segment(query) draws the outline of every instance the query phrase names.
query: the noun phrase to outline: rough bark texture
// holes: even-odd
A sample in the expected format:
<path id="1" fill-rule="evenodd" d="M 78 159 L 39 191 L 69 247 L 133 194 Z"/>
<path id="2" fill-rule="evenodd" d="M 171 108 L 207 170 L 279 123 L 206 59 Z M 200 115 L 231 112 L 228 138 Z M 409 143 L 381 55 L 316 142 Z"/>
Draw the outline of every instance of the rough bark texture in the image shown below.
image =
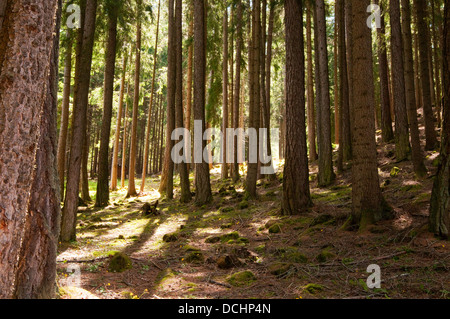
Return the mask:
<path id="1" fill-rule="evenodd" d="M 330 105 L 329 80 L 328 64 L 327 41 L 325 14 L 325 5 L 324 0 L 315 0 L 315 7 L 317 18 L 315 27 L 317 36 L 316 38 L 318 51 L 318 64 L 315 66 L 319 68 L 318 73 L 319 77 L 315 80 L 320 82 L 320 92 L 317 105 L 318 113 L 317 119 L 318 125 L 319 170 L 318 175 L 318 182 L 321 187 L 330 185 L 335 180 L 335 175 L 333 170 L 331 138 Z"/>
<path id="2" fill-rule="evenodd" d="M 352 216 L 353 222 L 359 225 L 360 229 L 364 229 L 368 225 L 384 218 L 383 202 L 384 203 L 379 184 L 375 135 L 374 102 L 373 66 L 372 53 L 371 31 L 366 24 L 366 10 L 371 1 L 367 0 L 354 0 L 352 4 L 352 57 L 351 61 L 353 68 L 350 78 L 353 100 L 351 104 L 351 113 L 353 113 L 352 138 L 353 152 L 352 177 Z"/>
<path id="3" fill-rule="evenodd" d="M 79 64 L 76 73 L 78 80 L 75 84 L 75 99 L 73 111 L 72 134 L 72 138 L 66 189 L 66 195 L 62 215 L 61 236 L 61 240 L 66 242 L 76 239 L 75 229 L 76 225 L 76 216 L 78 208 L 78 199 L 82 153 L 82 149 L 84 144 L 86 133 L 86 117 L 88 105 L 88 100 L 92 55 L 96 16 L 97 0 L 86 1 L 85 15 L 82 14 L 81 20 L 83 27 L 83 32 L 80 49 L 80 55 Z"/>
<path id="4" fill-rule="evenodd" d="M 118 4 L 110 4 L 110 8 L 108 8 L 108 35 L 106 53 L 106 59 L 104 79 L 104 93 L 103 114 L 101 130 L 101 136 L 99 154 L 99 158 L 98 177 L 96 199 L 95 207 L 104 207 L 108 205 L 109 201 L 109 147 L 111 127 L 114 87 L 114 81 L 116 61 L 117 32 L 118 12 Z"/>
<path id="5" fill-rule="evenodd" d="M 385 28 L 385 20 L 384 15 L 381 18 L 381 28 L 377 29 L 378 41 L 377 40 L 378 46 L 379 66 L 381 105 L 381 119 L 382 141 L 388 143 L 394 140 L 394 134 L 392 126 L 391 107 L 390 103 L 389 86 L 389 74 L 387 52 Z M 383 12 L 383 2 L 378 0 L 377 2 L 380 6 Z"/>
<path id="6" fill-rule="evenodd" d="M 405 160 L 410 152 L 409 135 L 408 122 L 406 106 L 405 86 L 403 49 L 401 23 L 400 16 L 400 7 L 399 0 L 390 0 L 391 33 L 392 82 L 393 90 L 393 96 L 395 115 L 395 154 L 397 162 Z"/>
<path id="7" fill-rule="evenodd" d="M 194 120 L 198 120 L 201 121 L 202 131 L 202 136 L 206 126 L 205 120 L 205 116 L 206 62 L 206 31 L 205 2 L 202 0 L 194 0 Z M 211 201 L 212 197 L 210 180 L 209 164 L 202 159 L 202 163 L 195 163 L 195 201 L 197 205 L 202 205 Z M 201 150 L 196 150 L 201 146 L 195 145 L 195 151 L 202 151 L 206 146 L 206 141 L 202 141 Z"/>
<path id="8" fill-rule="evenodd" d="M 420 57 L 419 61 L 422 97 L 423 112 L 425 120 L 426 150 L 433 150 L 438 146 L 435 128 L 430 85 L 430 80 L 429 59 L 431 58 L 429 55 L 429 45 L 430 41 L 429 28 L 427 20 L 428 15 L 427 2 L 426 0 L 414 0 L 414 6 L 416 10 L 416 21 L 418 33 L 418 42 Z"/>
<path id="9" fill-rule="evenodd" d="M 0 181 L 0 298 L 12 298 L 21 272 L 18 264 L 27 259 L 20 253 L 25 251 L 29 253 L 28 249 L 21 250 L 23 244 L 27 244 L 23 240 L 26 233 L 37 234 L 30 229 L 30 214 L 32 209 L 45 209 L 36 203 L 37 190 L 33 185 L 37 175 L 36 167 L 39 155 L 45 155 L 41 150 L 37 155 L 37 148 L 46 137 L 40 137 L 46 127 L 42 115 L 49 105 L 50 98 L 49 94 L 53 88 L 49 82 L 54 34 L 55 16 L 57 1 L 33 1 L 32 3 L 10 0 L 6 5 L 0 33 L 0 173 L 2 177 Z M 59 194 L 56 175 L 52 175 L 56 184 L 56 193 L 52 193 L 48 190 L 49 202 L 57 201 Z M 45 235 L 38 232 L 38 238 L 46 241 Z M 43 169 L 55 169 L 54 165 Z M 54 217 L 52 209 L 48 214 Z M 40 72 L 30 72 L 30 68 Z M 35 45 L 29 46 L 31 40 Z M 42 250 L 46 251 L 47 245 Z"/>
<path id="10" fill-rule="evenodd" d="M 444 10 L 443 51 L 443 104 L 443 114 L 442 137 L 441 146 L 440 163 L 437 174 L 435 178 L 431 199 L 429 225 L 430 231 L 445 238 L 449 238 L 450 230 L 450 212 L 449 208 L 450 198 L 450 5 L 446 1 Z"/>
<path id="11" fill-rule="evenodd" d="M 312 17 L 312 6 L 311 2 L 307 1 L 306 4 L 307 8 L 306 25 L 307 31 L 306 29 L 307 41 L 306 39 L 307 47 L 307 109 L 308 131 L 309 157 L 309 161 L 314 162 L 318 157 L 317 153 L 316 138 L 316 121 L 315 108 L 314 85 L 313 60 L 312 51 L 312 25 L 311 21 Z"/>
<path id="12" fill-rule="evenodd" d="M 282 204 L 283 214 L 290 215 L 305 213 L 312 204 L 310 196 L 309 183 L 309 173 L 307 151 L 305 116 L 305 72 L 304 49 L 302 17 L 302 1 L 298 0 L 285 0 L 285 7 L 286 66 L 286 148 L 285 146 L 286 158 L 283 179 L 283 200 Z"/>
<path id="13" fill-rule="evenodd" d="M 228 8 L 225 8 L 224 12 L 223 21 L 223 51 L 222 80 L 223 86 L 222 90 L 223 118 L 222 128 L 223 136 L 222 158 L 221 179 L 227 179 L 229 174 L 228 170 L 227 157 L 227 135 L 226 133 L 229 126 L 229 122 L 228 89 L 228 29 L 228 14 L 227 12 Z"/>
<path id="14" fill-rule="evenodd" d="M 427 170 L 424 164 L 424 160 L 420 142 L 420 138 L 417 115 L 415 94 L 414 71 L 414 67 L 412 43 L 411 20 L 411 15 L 410 0 L 402 0 L 402 28 L 404 49 L 405 81 L 406 104 L 411 138 L 412 158 L 413 165 L 416 176 L 420 178 L 426 176 Z"/>

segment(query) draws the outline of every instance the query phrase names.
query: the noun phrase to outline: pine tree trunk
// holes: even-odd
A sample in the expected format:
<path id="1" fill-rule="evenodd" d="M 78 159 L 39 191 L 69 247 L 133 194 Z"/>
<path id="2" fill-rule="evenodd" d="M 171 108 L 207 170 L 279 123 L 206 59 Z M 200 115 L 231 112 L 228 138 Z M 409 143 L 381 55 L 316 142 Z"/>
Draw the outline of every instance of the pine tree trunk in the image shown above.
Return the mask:
<path id="1" fill-rule="evenodd" d="M 430 208 L 429 229 L 435 234 L 449 239 L 450 229 L 450 213 L 449 209 L 450 197 L 450 6 L 448 2 L 445 2 L 444 15 L 443 46 L 443 68 L 442 72 L 443 78 L 443 116 L 442 135 L 440 159 L 440 163 L 437 174 L 435 178 L 432 192 Z"/>
<path id="2" fill-rule="evenodd" d="M 325 14 L 325 5 L 324 0 L 316 0 L 315 7 L 317 18 L 315 27 L 317 34 L 317 46 L 318 62 L 317 67 L 319 76 L 316 81 L 320 82 L 320 93 L 318 96 L 318 133 L 319 156 L 319 162 L 318 183 L 321 188 L 329 185 L 335 180 L 335 175 L 333 170 L 331 138 L 330 107 L 329 79 L 328 64 L 327 42 Z"/>
<path id="3" fill-rule="evenodd" d="M 395 131 L 394 135 L 395 139 L 395 155 L 398 162 L 407 159 L 410 152 L 409 135 L 408 121 L 406 107 L 404 64 L 402 36 L 400 13 L 400 7 L 399 0 L 390 0 L 390 7 L 391 33 L 391 54 L 393 96 L 395 115 Z"/>
<path id="4" fill-rule="evenodd" d="M 66 161 L 67 139 L 68 132 L 69 118 L 70 95 L 71 91 L 71 83 L 72 61 L 72 57 L 73 37 L 72 32 L 68 32 L 68 39 L 65 56 L 64 76 L 64 80 L 63 99 L 61 109 L 61 120 L 57 154 L 58 172 L 60 184 L 60 196 L 62 201 L 64 199 L 65 179 Z"/>
<path id="5" fill-rule="evenodd" d="M 389 90 L 389 74 L 387 53 L 387 49 L 385 37 L 385 20 L 383 15 L 381 18 L 381 28 L 377 29 L 378 38 L 377 42 L 378 46 L 379 66 L 380 85 L 381 105 L 381 119 L 382 141 L 388 143 L 394 140 L 394 134 L 392 124 L 391 110 Z M 377 1 L 383 11 L 383 2 L 378 0 Z"/>
<path id="6" fill-rule="evenodd" d="M 312 49 L 312 22 L 311 24 L 313 6 L 312 8 L 312 2 L 306 1 L 307 11 L 306 21 L 307 51 L 307 109 L 308 131 L 309 157 L 309 161 L 312 162 L 316 161 L 318 157 L 317 153 L 316 138 L 316 122 L 315 107 L 314 84 L 313 62 Z"/>
<path id="7" fill-rule="evenodd" d="M 351 61 L 352 70 L 349 77 L 352 93 L 351 113 L 353 114 L 352 137 L 353 152 L 352 175 L 352 221 L 359 226 L 360 230 L 364 230 L 369 225 L 385 217 L 383 204 L 384 202 L 379 184 L 377 157 L 375 138 L 374 99 L 373 67 L 372 52 L 371 29 L 367 28 L 366 21 L 366 10 L 371 0 L 352 1 L 351 19 L 352 34 L 351 43 L 353 49 Z"/>
<path id="8" fill-rule="evenodd" d="M 140 193 L 144 193 L 146 178 L 146 172 L 148 163 L 149 153 L 150 136 L 151 122 L 151 117 L 153 106 L 155 85 L 155 81 L 157 61 L 158 40 L 159 34 L 160 10 L 160 0 L 158 3 L 157 30 L 155 44 L 155 48 L 153 62 L 153 69 L 152 82 L 150 96 L 150 100 L 148 114 L 146 133 L 145 140 L 145 146 L 143 164 L 142 180 L 140 188 Z"/>
<path id="9" fill-rule="evenodd" d="M 55 269 L 56 243 L 54 239 L 58 226 L 59 192 L 55 159 L 56 141 L 55 84 L 57 47 L 55 47 L 55 14 L 57 7 L 57 1 L 35 1 L 33 6 L 26 6 L 20 1 L 9 0 L 6 5 L 0 29 L 0 168 L 2 177 L 0 183 L 0 299 L 13 298 L 15 293 L 39 297 L 40 290 L 44 294 L 50 286 L 54 288 Z M 39 251 L 43 254 L 34 259 L 28 246 L 31 237 L 42 244 Z M 33 221 L 49 218 L 49 233 L 43 233 L 45 230 Z M 36 295 L 28 285 L 32 280 L 36 285 Z M 50 259 L 47 265 L 40 263 L 41 256 L 44 264 L 47 253 Z M 40 181 L 42 174 L 48 174 L 49 179 Z M 32 209 L 36 209 L 35 220 L 31 220 Z M 23 279 L 28 274 L 30 282 L 24 283 Z M 16 290 L 23 283 L 26 287 L 21 291 Z M 38 162 L 44 157 L 52 162 L 46 162 Z M 40 197 L 45 203 L 36 201 L 36 197 Z M 33 45 L 24 46 L 32 41 Z M 36 73 L 29 70 L 41 70 Z M 42 193 L 37 189 L 42 186 Z M 35 268 L 29 269 L 30 264 Z M 35 275 L 29 271 L 36 271 Z"/>
<path id="10" fill-rule="evenodd" d="M 229 117 L 228 94 L 228 31 L 228 14 L 227 12 L 228 8 L 225 8 L 224 12 L 223 21 L 223 62 L 222 69 L 223 73 L 222 78 L 223 87 L 222 91 L 223 101 L 223 122 L 222 129 L 223 137 L 222 158 L 221 179 L 227 179 L 229 174 L 228 170 L 227 155 L 227 130 L 229 127 Z"/>
<path id="11" fill-rule="evenodd" d="M 201 121 L 201 128 L 202 136 L 205 131 L 206 124 L 205 119 L 205 109 L 206 69 L 206 30 L 207 32 L 205 5 L 205 1 L 201 0 L 194 0 L 194 121 Z M 206 141 L 202 140 L 202 145 L 194 145 L 194 152 L 201 153 L 201 160 L 195 164 L 195 203 L 200 206 L 206 204 L 212 200 L 209 165 L 203 158 L 203 150 L 206 146 Z"/>
<path id="12" fill-rule="evenodd" d="M 288 215 L 293 215 L 305 213 L 312 204 L 310 196 L 309 183 L 309 173 L 307 153 L 306 131 L 305 120 L 305 65 L 302 16 L 303 16 L 302 4 L 302 0 L 285 0 L 285 11 L 286 60 L 286 158 L 283 176 L 283 199 L 282 206 L 283 214 Z"/>
<path id="13" fill-rule="evenodd" d="M 416 11 L 416 20 L 418 32 L 418 43 L 420 55 L 419 61 L 422 95 L 422 102 L 424 118 L 425 120 L 426 150 L 434 150 L 438 145 L 434 121 L 434 115 L 432 107 L 432 103 L 430 87 L 430 81 L 429 59 L 430 59 L 428 46 L 430 42 L 429 29 L 427 19 L 428 15 L 427 4 L 427 0 L 414 0 L 414 4 Z"/>
<path id="14" fill-rule="evenodd" d="M 127 84 L 127 97 L 125 107 L 125 111 L 123 116 L 124 120 L 124 127 L 122 141 L 122 156 L 121 177 L 121 186 L 122 190 L 125 186 L 126 172 L 126 164 L 128 144 L 127 142 L 128 140 L 127 134 L 128 120 L 128 102 L 129 88 L 129 84 Z"/>
<path id="15" fill-rule="evenodd" d="M 117 33 L 118 11 L 119 9 L 117 4 L 110 4 L 110 7 L 108 11 L 108 35 L 106 53 L 106 59 L 104 81 L 104 93 L 103 114 L 101 130 L 101 136 L 99 154 L 99 170 L 97 186 L 96 200 L 95 207 L 104 207 L 108 205 L 109 199 L 109 187 L 108 183 L 109 179 L 109 148 L 113 102 L 114 86 L 114 80 L 116 60 Z"/>
<path id="16" fill-rule="evenodd" d="M 82 14 L 81 24 L 83 25 L 82 31 L 83 33 L 80 50 L 80 57 L 76 75 L 77 79 L 74 90 L 75 99 L 73 111 L 72 136 L 71 148 L 68 169 L 68 175 L 66 189 L 66 195 L 62 212 L 61 235 L 61 241 L 66 242 L 77 239 L 75 231 L 77 217 L 81 162 L 82 162 L 82 150 L 85 140 L 87 124 L 86 120 L 90 82 L 90 76 L 94 39 L 97 4 L 97 0 L 86 1 L 85 14 Z"/>
<path id="17" fill-rule="evenodd" d="M 129 168 L 129 176 L 127 196 L 128 197 L 136 196 L 137 194 L 135 183 L 135 170 L 136 166 L 137 146 L 137 137 L 138 115 L 139 103 L 140 81 L 141 57 L 141 37 L 142 35 L 140 18 L 138 18 L 136 33 L 136 48 L 134 90 L 134 96 L 132 116 L 131 141 L 130 147 Z"/>
<path id="18" fill-rule="evenodd" d="M 233 127 L 236 129 L 240 127 L 240 116 L 241 108 L 240 104 L 241 92 L 241 64 L 242 60 L 243 30 L 243 26 L 242 22 L 243 10 L 242 0 L 238 0 L 237 9 L 237 14 L 236 21 L 237 19 L 236 34 L 236 68 L 234 86 L 235 84 L 234 93 L 234 103 L 233 101 L 234 108 L 233 113 L 234 117 L 233 122 Z M 238 156 L 239 142 L 239 135 L 234 138 L 233 171 L 233 180 L 235 183 L 239 181 L 240 177 L 239 168 L 239 160 Z"/>
<path id="19" fill-rule="evenodd" d="M 414 67 L 412 43 L 411 20 L 411 15 L 410 0 L 402 0 L 402 28 L 404 49 L 405 81 L 406 105 L 408 114 L 408 118 L 411 137 L 412 159 L 414 170 L 417 177 L 422 178 L 428 173 L 424 164 L 424 160 L 420 142 L 420 136 L 418 124 L 416 103 L 415 96 Z"/>

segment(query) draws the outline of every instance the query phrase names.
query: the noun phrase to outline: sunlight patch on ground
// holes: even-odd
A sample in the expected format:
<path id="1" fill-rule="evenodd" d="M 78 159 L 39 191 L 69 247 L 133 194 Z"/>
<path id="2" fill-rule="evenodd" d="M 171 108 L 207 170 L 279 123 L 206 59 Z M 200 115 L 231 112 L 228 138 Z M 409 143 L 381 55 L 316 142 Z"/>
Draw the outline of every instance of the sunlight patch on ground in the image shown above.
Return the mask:
<path id="1" fill-rule="evenodd" d="M 164 242 L 162 241 L 163 235 L 173 233 L 178 230 L 180 226 L 186 220 L 186 216 L 180 215 L 172 216 L 160 225 L 157 221 L 157 227 L 153 235 L 143 244 L 143 249 L 151 250 L 155 250 L 159 249 L 163 246 Z"/>

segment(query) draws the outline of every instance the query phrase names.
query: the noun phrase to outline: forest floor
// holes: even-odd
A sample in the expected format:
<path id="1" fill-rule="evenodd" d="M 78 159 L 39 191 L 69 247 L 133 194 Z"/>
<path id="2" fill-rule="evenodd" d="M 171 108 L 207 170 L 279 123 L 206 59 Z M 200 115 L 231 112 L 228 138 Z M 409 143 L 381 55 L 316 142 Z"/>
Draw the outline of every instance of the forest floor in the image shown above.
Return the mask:
<path id="1" fill-rule="evenodd" d="M 62 298 L 98 298 L 102 299 L 125 298 L 156 299 L 160 298 L 241 299 L 349 298 L 354 299 L 377 298 L 450 298 L 450 243 L 435 237 L 427 231 L 428 212 L 432 183 L 432 177 L 419 181 L 414 178 L 411 161 L 395 163 L 392 144 L 378 146 L 380 180 L 384 196 L 395 212 L 395 219 L 378 223 L 362 233 L 344 226 L 350 214 L 351 204 L 351 168 L 338 176 L 334 185 L 321 189 L 316 184 L 317 167 L 313 162 L 310 173 L 311 189 L 314 206 L 307 215 L 287 217 L 280 214 L 282 169 L 273 181 L 259 180 L 258 185 L 259 200 L 245 200 L 243 185 L 221 180 L 218 166 L 212 172 L 213 203 L 199 208 L 192 204 L 182 204 L 177 200 L 160 199 L 158 216 L 143 217 L 141 207 L 158 199 L 159 175 L 146 179 L 147 191 L 139 197 L 125 199 L 126 189 L 111 193 L 111 205 L 99 210 L 91 205 L 79 210 L 76 242 L 60 245 L 58 256 L 58 277 Z M 366 271 L 370 264 L 378 264 L 381 270 L 381 288 L 369 289 L 365 281 L 372 274 Z M 120 251 L 130 257 L 129 268 L 122 272 L 111 271 L 112 256 Z M 438 152 L 426 152 L 426 163 L 430 176 L 435 175 Z M 74 278 L 71 274 L 74 265 L 79 267 L 81 279 L 78 288 L 74 287 Z"/>

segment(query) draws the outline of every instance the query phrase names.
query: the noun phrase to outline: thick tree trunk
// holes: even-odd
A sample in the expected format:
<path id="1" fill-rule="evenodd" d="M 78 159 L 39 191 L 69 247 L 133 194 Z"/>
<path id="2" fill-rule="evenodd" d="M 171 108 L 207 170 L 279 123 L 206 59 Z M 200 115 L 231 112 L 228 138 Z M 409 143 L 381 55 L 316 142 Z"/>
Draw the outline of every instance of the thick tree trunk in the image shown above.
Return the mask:
<path id="1" fill-rule="evenodd" d="M 81 177 L 80 188 L 81 194 L 81 198 L 85 203 L 93 201 L 90 196 L 89 183 L 88 166 L 88 162 L 90 146 L 90 141 L 92 122 L 92 107 L 90 107 L 88 111 L 86 122 L 87 122 L 84 144 L 82 148 L 82 155 L 81 171 L 80 173 Z"/>
<path id="2" fill-rule="evenodd" d="M 405 80 L 406 102 L 411 139 L 412 153 L 412 160 L 415 173 L 417 177 L 421 178 L 427 175 L 427 171 L 423 159 L 423 155 L 420 142 L 420 137 L 417 117 L 417 113 L 415 96 L 414 67 L 412 43 L 411 20 L 411 15 L 410 0 L 402 0 L 402 27 L 404 50 Z"/>
<path id="3" fill-rule="evenodd" d="M 55 129 L 55 117 L 44 118 L 43 114 L 54 111 L 54 81 L 56 52 L 52 51 L 58 49 L 54 47 L 55 15 L 58 1 L 35 1 L 33 6 L 24 6 L 22 1 L 10 0 L 6 5 L 0 32 L 0 170 L 1 174 L 0 189 L 0 298 L 12 298 L 17 288 L 23 280 L 23 275 L 30 274 L 30 280 L 36 283 L 36 290 L 47 289 L 49 280 L 53 285 L 55 265 L 51 258 L 56 256 L 54 249 L 55 242 L 50 242 L 59 225 L 56 220 L 58 211 L 59 197 L 55 157 L 56 132 L 47 131 L 49 128 Z M 27 247 L 29 240 L 25 235 L 41 240 L 43 257 L 48 252 L 50 260 L 47 265 L 39 269 L 35 276 L 29 272 L 29 264 L 25 265 L 27 261 L 37 266 L 41 261 L 28 255 L 31 251 Z M 36 209 L 36 220 L 49 218 L 50 231 L 46 235 L 38 225 L 32 230 L 32 222 L 29 217 L 32 209 Z M 43 193 L 39 193 L 36 187 L 44 170 L 48 170 L 51 184 L 46 181 L 39 185 L 43 187 Z M 48 209 L 35 199 L 38 193 L 48 200 Z M 53 160 L 48 165 L 40 166 L 39 160 L 43 156 Z M 23 294 L 34 294 L 27 287 L 23 290 Z M 38 147 L 46 148 L 52 154 L 47 154 Z M 34 45 L 24 46 L 32 41 Z M 40 70 L 40 72 L 30 72 L 30 70 Z"/>
<path id="4" fill-rule="evenodd" d="M 391 50 L 392 66 L 393 96 L 395 115 L 395 155 L 397 161 L 401 161 L 406 160 L 410 152 L 409 134 L 408 121 L 406 107 L 404 64 L 402 36 L 400 13 L 400 5 L 399 0 L 390 0 L 390 7 L 391 33 Z"/>
<path id="5" fill-rule="evenodd" d="M 103 114 L 101 130 L 101 136 L 99 154 L 99 169 L 95 207 L 104 207 L 108 205 L 109 199 L 109 154 L 109 148 L 113 102 L 114 86 L 114 80 L 116 61 L 117 32 L 118 12 L 118 4 L 110 4 L 109 13 L 107 48 L 106 49 L 106 59 L 104 81 L 104 93 Z"/>
<path id="6" fill-rule="evenodd" d="M 206 126 L 205 117 L 205 106 L 206 72 L 206 30 L 205 1 L 201 0 L 194 0 L 194 120 L 201 121 L 201 128 L 202 136 Z M 206 204 L 212 200 L 209 166 L 207 162 L 203 159 L 203 150 L 206 146 L 206 141 L 202 140 L 202 145 L 194 145 L 194 153 L 199 152 L 202 160 L 195 164 L 195 203 L 198 205 Z"/>
<path id="7" fill-rule="evenodd" d="M 88 98 L 90 83 L 90 76 L 94 39 L 97 4 L 97 0 L 86 1 L 86 8 L 81 20 L 83 26 L 82 30 L 83 34 L 81 43 L 79 64 L 76 70 L 76 76 L 78 80 L 75 84 L 74 92 L 75 96 L 75 101 L 73 111 L 72 136 L 71 148 L 68 169 L 68 175 L 66 189 L 66 195 L 62 214 L 61 237 L 62 241 L 66 242 L 77 239 L 75 231 L 78 207 L 78 200 L 80 176 L 80 171 L 82 159 L 82 149 L 84 144 L 86 133 L 86 119 L 88 104 Z"/>
<path id="8" fill-rule="evenodd" d="M 351 113 L 353 114 L 352 137 L 353 152 L 352 175 L 352 221 L 358 225 L 361 231 L 369 225 L 385 217 L 384 210 L 384 202 L 379 184 L 376 144 L 375 140 L 374 95 L 372 49 L 371 31 L 366 24 L 366 10 L 371 1 L 368 0 L 352 1 L 352 9 L 351 13 L 352 21 L 352 56 L 351 63 L 353 68 L 349 78 L 352 91 Z"/>
<path id="9" fill-rule="evenodd" d="M 431 199 L 430 210 L 429 227 L 430 231 L 442 237 L 449 238 L 450 230 L 450 213 L 449 209 L 450 199 L 450 6 L 448 2 L 445 2 L 444 17 L 443 44 L 443 68 L 442 72 L 443 78 L 443 114 L 442 137 L 441 146 L 440 163 L 437 174 L 434 181 L 433 189 Z"/>
<path id="10" fill-rule="evenodd" d="M 283 213 L 287 215 L 294 215 L 306 212 L 312 204 L 310 196 L 309 183 L 309 173 L 307 151 L 305 116 L 305 66 L 302 15 L 303 17 L 302 0 L 285 0 L 286 63 L 286 159 L 283 177 L 283 200 L 282 205 Z"/>
<path id="11" fill-rule="evenodd" d="M 318 125 L 319 164 L 318 181 L 320 187 L 324 187 L 329 185 L 335 180 L 335 175 L 333 170 L 331 138 L 330 107 L 329 78 L 328 65 L 327 42 L 325 12 L 325 5 L 324 0 L 315 0 L 315 7 L 317 18 L 315 27 L 317 36 L 316 38 L 318 51 L 318 63 L 315 67 L 319 68 L 318 74 L 319 76 L 316 81 L 320 82 L 320 93 L 318 96 L 318 102 L 317 106 L 318 110 L 318 115 L 317 119 Z"/>

